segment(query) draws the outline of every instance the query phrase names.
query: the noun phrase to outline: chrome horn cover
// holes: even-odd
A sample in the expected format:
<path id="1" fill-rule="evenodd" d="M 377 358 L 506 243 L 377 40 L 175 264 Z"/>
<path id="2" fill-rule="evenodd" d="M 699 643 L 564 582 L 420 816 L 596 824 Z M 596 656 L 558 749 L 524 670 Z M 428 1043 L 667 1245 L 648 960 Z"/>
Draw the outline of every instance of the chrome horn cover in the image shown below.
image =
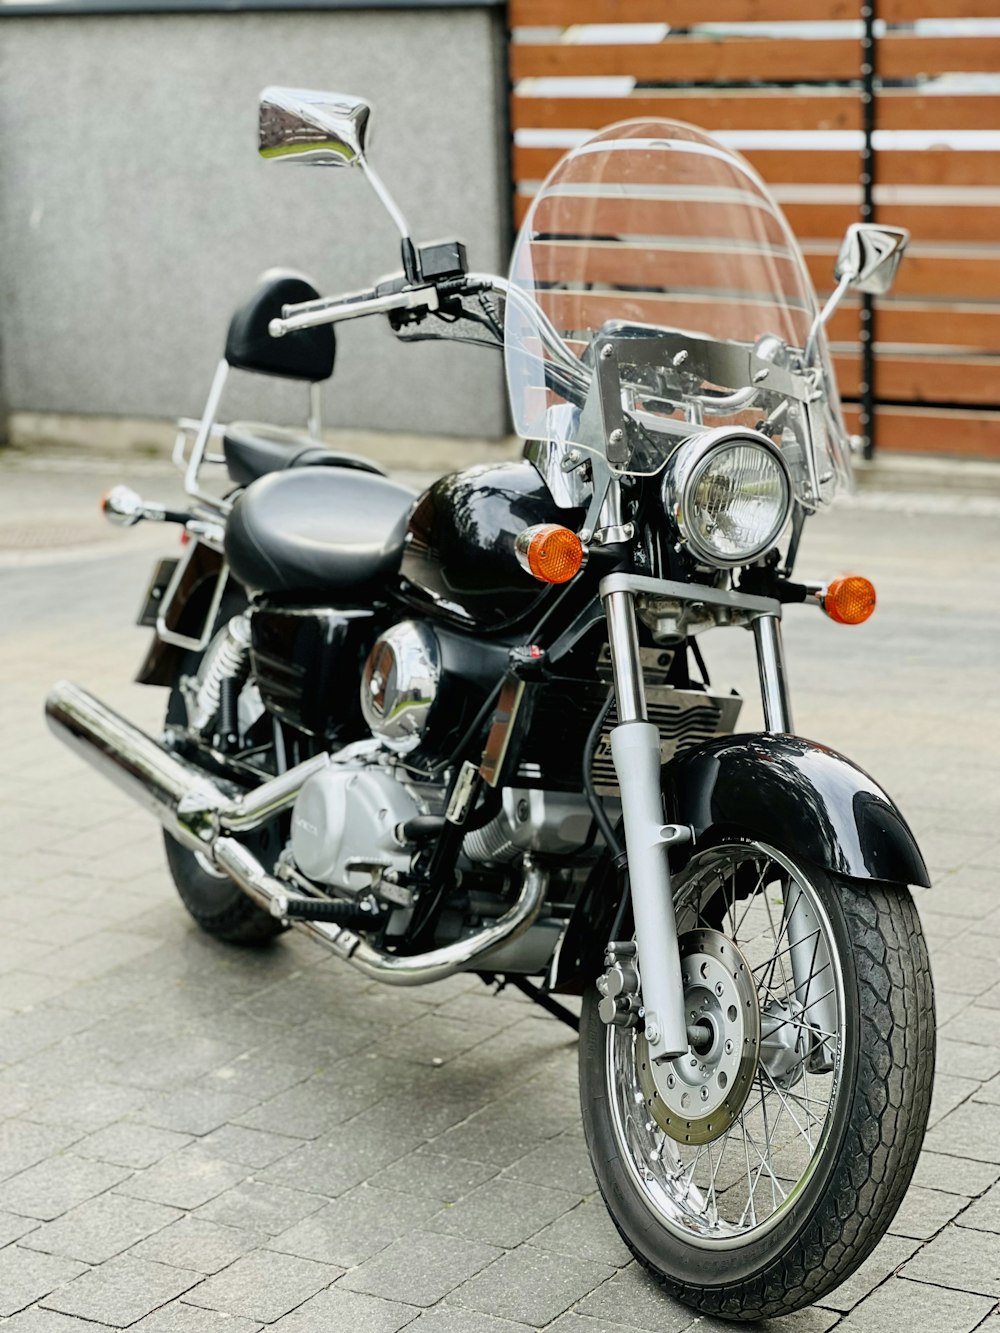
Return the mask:
<path id="1" fill-rule="evenodd" d="M 361 686 L 361 707 L 364 718 L 372 733 L 390 749 L 400 754 L 412 751 L 419 745 L 426 731 L 441 679 L 441 665 L 438 641 L 431 628 L 419 622 L 403 621 L 392 627 L 376 642 L 365 664 Z"/>

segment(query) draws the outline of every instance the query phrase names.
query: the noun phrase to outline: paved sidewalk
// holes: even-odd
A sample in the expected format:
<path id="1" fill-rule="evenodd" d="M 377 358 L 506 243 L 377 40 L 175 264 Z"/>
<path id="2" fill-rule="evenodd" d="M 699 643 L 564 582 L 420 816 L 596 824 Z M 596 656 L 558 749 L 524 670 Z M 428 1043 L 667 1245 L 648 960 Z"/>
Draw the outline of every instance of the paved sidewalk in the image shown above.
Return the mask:
<path id="1" fill-rule="evenodd" d="M 0 809 L 0 1328 L 11 1333 L 82 1333 L 127 1328 L 149 1333 L 392 1333 L 629 1333 L 727 1329 L 661 1297 L 624 1250 L 596 1194 L 580 1131 L 573 1034 L 519 998 L 493 997 L 473 978 L 397 994 L 364 980 L 295 934 L 262 953 L 222 947 L 194 929 L 167 878 L 157 826 L 46 734 L 40 709 L 47 685 L 68 674 L 153 731 L 162 719 L 163 692 L 129 685 L 146 639 L 132 624 L 154 554 L 173 539 L 151 528 L 110 535 L 90 520 L 105 479 L 97 469 L 0 472 L 0 690 L 3 746 Z M 1000 526 L 987 507 L 911 496 L 882 505 L 867 495 L 863 504 L 812 523 L 800 568 L 817 576 L 855 568 L 876 580 L 881 607 L 870 625 L 850 631 L 793 607 L 785 629 L 799 730 L 845 751 L 885 782 L 918 831 L 937 884 L 920 902 L 933 953 L 942 1037 L 933 1121 L 916 1181 L 889 1235 L 869 1262 L 823 1305 L 772 1326 L 793 1333 L 916 1327 L 940 1333 L 1000 1327 L 1000 933 L 1000 711 Z M 754 697 L 750 638 L 732 632 L 703 641 L 715 677 Z M 164 494 L 154 467 L 134 484 Z M 757 710 L 748 703 L 740 725 L 756 726 Z"/>

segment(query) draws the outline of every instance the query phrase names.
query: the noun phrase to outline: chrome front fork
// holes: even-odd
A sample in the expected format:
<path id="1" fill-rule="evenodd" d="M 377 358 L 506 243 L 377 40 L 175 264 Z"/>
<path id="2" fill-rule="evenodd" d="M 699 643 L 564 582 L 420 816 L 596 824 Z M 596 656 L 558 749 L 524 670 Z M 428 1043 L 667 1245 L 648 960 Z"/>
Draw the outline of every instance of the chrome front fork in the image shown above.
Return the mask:
<path id="1" fill-rule="evenodd" d="M 670 846 L 691 838 L 691 830 L 664 823 L 659 732 L 648 720 L 639 651 L 634 593 L 615 589 L 604 597 L 619 722 L 611 734 L 611 747 L 621 794 L 646 1038 L 654 1063 L 675 1057 L 688 1051 L 683 984 L 668 858 Z M 752 621 L 767 732 L 791 733 L 792 721 L 778 615 L 759 615 Z M 787 931 L 791 965 L 798 999 L 808 1011 L 808 1020 L 822 1030 L 832 1031 L 830 1011 L 816 984 L 815 933 L 801 928 L 794 915 L 795 904 L 786 903 L 783 930 Z"/>

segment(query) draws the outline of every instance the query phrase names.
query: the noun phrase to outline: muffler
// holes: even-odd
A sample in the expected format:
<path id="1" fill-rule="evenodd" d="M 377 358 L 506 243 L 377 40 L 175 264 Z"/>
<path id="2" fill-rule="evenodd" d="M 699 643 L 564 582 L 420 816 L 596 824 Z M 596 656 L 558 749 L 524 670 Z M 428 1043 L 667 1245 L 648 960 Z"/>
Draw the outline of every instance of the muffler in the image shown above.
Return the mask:
<path id="1" fill-rule="evenodd" d="M 283 918 L 290 896 L 288 886 L 267 871 L 254 854 L 233 835 L 258 827 L 292 804 L 306 779 L 330 763 L 328 755 L 317 756 L 248 792 L 227 791 L 206 773 L 171 752 L 86 691 L 65 680 L 54 687 L 45 703 L 46 718 L 52 732 L 147 810 L 184 846 L 208 855 L 256 904 Z M 470 968 L 480 957 L 523 934 L 537 918 L 544 900 L 548 876 L 526 860 L 520 896 L 507 913 L 476 933 L 444 947 L 417 955 L 396 955 L 377 948 L 351 930 L 326 922 L 296 919 L 290 923 L 327 947 L 372 979 L 403 986 L 424 984 Z"/>
<path id="2" fill-rule="evenodd" d="M 51 690 L 45 705 L 46 718 L 51 731 L 134 800 L 151 812 L 168 832 L 187 848 L 212 855 L 212 848 L 219 834 L 247 832 L 259 827 L 292 804 L 306 779 L 329 764 L 328 755 L 317 756 L 248 792 L 228 791 L 202 770 L 174 754 L 88 692 L 70 682 L 61 681 Z"/>

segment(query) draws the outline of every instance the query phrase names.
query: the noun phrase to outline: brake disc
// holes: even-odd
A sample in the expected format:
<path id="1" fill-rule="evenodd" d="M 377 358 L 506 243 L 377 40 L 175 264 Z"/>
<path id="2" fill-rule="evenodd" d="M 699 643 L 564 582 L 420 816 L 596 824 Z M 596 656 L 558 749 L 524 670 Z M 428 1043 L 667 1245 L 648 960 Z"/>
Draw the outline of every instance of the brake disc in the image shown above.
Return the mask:
<path id="1" fill-rule="evenodd" d="M 636 1059 L 640 1087 L 651 1117 L 670 1138 L 686 1144 L 709 1144 L 725 1133 L 742 1111 L 752 1086 L 760 1058 L 761 1019 L 756 986 L 750 967 L 735 944 L 720 932 L 701 928 L 685 933 L 679 940 L 686 1024 L 700 1026 L 706 1034 L 682 1056 L 652 1064 L 644 1034 L 637 1034 Z"/>

